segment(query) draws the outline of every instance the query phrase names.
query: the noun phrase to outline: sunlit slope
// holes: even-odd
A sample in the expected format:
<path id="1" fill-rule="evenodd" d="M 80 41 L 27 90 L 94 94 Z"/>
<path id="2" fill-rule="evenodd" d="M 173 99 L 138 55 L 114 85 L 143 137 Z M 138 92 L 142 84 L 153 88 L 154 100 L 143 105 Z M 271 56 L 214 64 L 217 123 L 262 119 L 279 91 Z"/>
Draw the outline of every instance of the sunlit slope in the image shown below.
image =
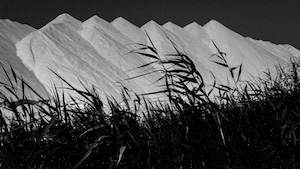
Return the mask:
<path id="1" fill-rule="evenodd" d="M 250 75 L 256 77 L 260 75 L 269 68 L 273 76 L 276 72 L 274 66 L 280 64 L 284 66 L 289 56 L 286 54 L 271 52 L 267 46 L 257 44 L 229 29 L 215 20 L 213 20 L 203 26 L 204 28 L 211 38 L 216 44 L 221 51 L 226 53 L 226 58 L 229 65 L 234 66 L 241 64 L 243 64 L 243 77 L 247 79 Z M 213 46 L 212 48 L 213 51 L 217 52 Z M 280 50 L 278 45 L 276 49 Z M 265 44 L 267 42 L 261 42 Z"/>
<path id="2" fill-rule="evenodd" d="M 229 70 L 215 62 L 223 62 L 217 57 L 213 55 L 218 53 L 218 49 L 226 54 L 225 58 L 230 68 L 242 65 L 241 79 L 246 80 L 263 75 L 262 71 L 270 70 L 272 75 L 276 74 L 275 66 L 280 64 L 284 66 L 292 59 L 299 57 L 300 51 L 289 45 L 278 45 L 268 42 L 244 37 L 226 27 L 217 21 L 213 20 L 203 26 L 195 22 L 182 27 L 170 22 L 160 25 L 153 21 L 149 21 L 140 28 L 121 17 L 117 18 L 110 23 L 97 16 L 92 17 L 83 22 L 67 14 L 62 14 L 40 29 L 36 30 L 27 25 L 23 25 L 7 20 L 1 20 L 0 39 L 1 64 L 5 62 L 11 64 L 18 72 L 22 72 L 22 77 L 35 87 L 37 91 L 45 96 L 49 93 L 53 93 L 53 87 L 68 87 L 58 75 L 78 89 L 84 90 L 84 86 L 90 88 L 95 88 L 103 99 L 110 96 L 121 100 L 120 91 L 124 86 L 129 92 L 139 94 L 160 91 L 164 81 L 155 82 L 163 75 L 155 71 L 160 68 L 157 64 L 146 67 L 139 67 L 153 61 L 153 59 L 141 56 L 131 51 L 141 48 L 141 44 L 152 46 L 152 42 L 160 57 L 165 58 L 167 54 L 175 54 L 177 49 L 188 56 L 194 63 L 197 69 L 203 77 L 206 85 L 210 85 L 215 81 L 220 84 L 232 83 Z M 4 79 L 5 73 L 1 71 L 1 81 L 7 83 Z M 70 90 L 64 90 L 70 94 L 75 94 Z M 144 75 L 137 78 L 132 78 L 140 75 Z M 146 50 L 149 54 L 151 54 L 150 50 Z M 7 63 L 5 69 L 9 69 Z"/>
<path id="3" fill-rule="evenodd" d="M 123 34 L 112 25 L 104 20 L 96 16 L 95 16 L 83 22 L 83 27 L 84 29 L 80 32 L 83 38 L 85 38 L 97 51 L 97 52 L 103 56 L 114 65 L 122 71 L 127 76 L 131 78 L 136 77 L 142 74 L 149 73 L 155 71 L 151 67 L 135 69 L 138 67 L 148 63 L 147 59 L 140 56 L 131 52 L 139 47 L 134 41 Z M 129 80 L 122 79 L 128 82 L 136 83 L 134 86 L 140 87 L 143 91 L 143 93 L 147 93 L 157 91 L 156 87 L 158 84 L 153 85 L 153 82 L 160 77 L 155 74 L 140 77 Z M 142 92 L 134 91 L 139 94 Z M 129 89 L 131 88 L 127 86 Z"/>
<path id="4" fill-rule="evenodd" d="M 125 80 L 138 75 L 139 71 L 130 70 L 146 63 L 138 55 L 126 54 L 132 50 L 125 46 L 128 43 L 132 43 L 132 41 L 121 33 L 110 24 L 96 16 L 91 18 L 83 23 L 67 14 L 64 14 L 59 16 L 54 20 L 39 30 L 33 32 L 17 44 L 18 55 L 26 66 L 34 73 L 50 92 L 54 84 L 59 87 L 68 87 L 57 75 L 59 76 L 77 88 L 83 90 L 83 86 L 90 88 L 94 87 L 99 91 L 101 98 L 112 97 L 120 100 L 120 91 L 123 86 L 135 93 L 140 94 L 152 91 L 151 88 L 154 81 L 148 77 L 143 77 L 130 80 Z M 70 91 L 66 91 L 71 94 L 75 92 Z"/>
<path id="5" fill-rule="evenodd" d="M 140 28 L 134 25 L 128 21 L 121 17 L 119 17 L 117 18 L 110 23 L 123 34 L 129 38 L 134 42 L 137 43 L 146 44 L 146 36 Z"/>
<path id="6" fill-rule="evenodd" d="M 282 65 L 284 67 L 291 57 L 299 57 L 295 54 L 297 50 L 290 50 L 285 46 L 272 44 L 268 42 L 254 40 L 249 38 L 246 38 L 233 31 L 216 21 L 213 20 L 202 27 L 196 23 L 192 23 L 182 28 L 170 22 L 166 23 L 162 27 L 153 21 L 151 21 L 142 26 L 142 30 L 145 30 L 149 35 L 156 48 L 157 48 L 161 55 L 172 53 L 174 53 L 174 48 L 170 41 L 175 42 L 177 48 L 182 52 L 188 55 L 194 62 L 208 84 L 211 84 L 214 79 L 219 83 L 223 84 L 227 84 L 227 78 L 230 82 L 230 74 L 229 69 L 214 62 L 224 63 L 213 54 L 218 54 L 218 49 L 227 55 L 224 55 L 229 67 L 233 68 L 242 64 L 242 69 L 241 80 L 248 80 L 254 77 L 263 76 L 263 71 L 270 70 L 272 75 L 276 74 L 275 66 Z M 212 78 L 210 71 L 214 74 L 216 78 Z M 151 45 L 149 39 L 146 44 Z"/>

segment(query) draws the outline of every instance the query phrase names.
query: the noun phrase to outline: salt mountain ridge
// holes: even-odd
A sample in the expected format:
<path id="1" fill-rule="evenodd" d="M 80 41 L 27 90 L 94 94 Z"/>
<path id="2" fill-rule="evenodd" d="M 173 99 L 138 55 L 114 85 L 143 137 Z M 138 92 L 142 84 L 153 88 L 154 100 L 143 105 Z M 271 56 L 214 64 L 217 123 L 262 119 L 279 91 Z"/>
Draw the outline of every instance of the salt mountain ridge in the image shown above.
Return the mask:
<path id="1" fill-rule="evenodd" d="M 78 20 L 67 14 L 62 14 L 41 28 L 37 30 L 27 25 L 21 24 L 7 20 L 0 20 L 0 61 L 9 76 L 13 77 L 9 65 L 39 94 L 46 99 L 53 91 L 53 86 L 60 87 L 68 87 L 56 74 L 60 76 L 75 87 L 84 90 L 83 86 L 90 88 L 95 87 L 104 103 L 107 97 L 113 97 L 117 100 L 121 100 L 120 92 L 122 85 L 134 93 L 139 94 L 158 91 L 162 82 L 153 83 L 162 75 L 156 73 L 132 79 L 129 78 L 153 71 L 157 68 L 151 67 L 140 69 L 136 68 L 151 61 L 150 59 L 142 57 L 137 54 L 130 52 L 140 47 L 136 43 L 152 45 L 145 33 L 147 33 L 161 56 L 175 52 L 170 39 L 192 59 L 207 84 L 211 84 L 214 80 L 211 72 L 213 72 L 217 82 L 226 84 L 229 71 L 213 62 L 211 56 L 218 52 L 213 43 L 214 41 L 220 50 L 225 53 L 228 64 L 233 67 L 243 63 L 241 79 L 245 80 L 262 75 L 262 71 L 270 70 L 272 75 L 276 75 L 275 64 L 287 65 L 291 58 L 299 58 L 300 51 L 289 45 L 278 45 L 268 42 L 244 37 L 226 27 L 217 21 L 213 20 L 202 26 L 194 22 L 182 28 L 170 22 L 160 25 L 153 21 L 148 22 L 140 28 L 120 17 L 110 23 L 98 17 L 94 16 L 83 22 Z M 5 71 L 1 70 L 0 81 L 4 83 L 9 84 Z M 37 97 L 30 90 L 26 90 L 28 97 Z M 65 92 L 76 95 L 73 91 L 67 90 Z M 1 87 L 1 92 L 10 93 Z"/>

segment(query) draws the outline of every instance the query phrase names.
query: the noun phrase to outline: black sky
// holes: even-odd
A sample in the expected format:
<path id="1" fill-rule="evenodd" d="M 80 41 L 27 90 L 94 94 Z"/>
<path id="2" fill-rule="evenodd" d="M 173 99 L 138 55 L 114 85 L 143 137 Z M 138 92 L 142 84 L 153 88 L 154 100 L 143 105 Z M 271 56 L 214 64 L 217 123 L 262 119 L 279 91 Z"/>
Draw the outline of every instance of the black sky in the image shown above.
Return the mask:
<path id="1" fill-rule="evenodd" d="M 170 21 L 180 26 L 184 26 L 194 21 L 202 25 L 213 19 L 217 20 L 227 27 L 244 36 L 270 41 L 274 43 L 284 43 L 291 44 L 300 50 L 300 0 L 150 0 L 152 1 L 144 0 L 0 0 L 0 19 L 8 19 L 30 25 L 36 28 L 40 28 L 60 14 L 64 13 L 68 13 L 79 20 L 83 21 L 94 15 L 96 15 L 110 22 L 117 17 L 121 16 L 137 26 L 141 26 L 147 22 L 153 20 L 160 24 Z"/>

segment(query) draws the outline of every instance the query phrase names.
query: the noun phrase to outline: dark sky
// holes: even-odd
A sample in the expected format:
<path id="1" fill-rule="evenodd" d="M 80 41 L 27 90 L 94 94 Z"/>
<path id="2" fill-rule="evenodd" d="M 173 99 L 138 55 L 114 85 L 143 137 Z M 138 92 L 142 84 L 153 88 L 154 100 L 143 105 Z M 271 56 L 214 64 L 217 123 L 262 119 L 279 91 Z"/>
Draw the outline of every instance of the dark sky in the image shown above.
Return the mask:
<path id="1" fill-rule="evenodd" d="M 92 16 L 96 15 L 110 22 L 117 17 L 121 16 L 137 26 L 141 26 L 150 20 L 153 20 L 160 24 L 170 21 L 180 26 L 184 26 L 194 21 L 202 25 L 213 19 L 217 20 L 227 27 L 244 36 L 270 41 L 274 43 L 284 43 L 291 44 L 300 50 L 300 0 L 149 0 L 64 0 L 0 0 L 0 19 L 9 19 L 30 25 L 36 28 L 40 28 L 60 14 L 64 13 L 68 13 L 79 20 L 83 21 Z"/>

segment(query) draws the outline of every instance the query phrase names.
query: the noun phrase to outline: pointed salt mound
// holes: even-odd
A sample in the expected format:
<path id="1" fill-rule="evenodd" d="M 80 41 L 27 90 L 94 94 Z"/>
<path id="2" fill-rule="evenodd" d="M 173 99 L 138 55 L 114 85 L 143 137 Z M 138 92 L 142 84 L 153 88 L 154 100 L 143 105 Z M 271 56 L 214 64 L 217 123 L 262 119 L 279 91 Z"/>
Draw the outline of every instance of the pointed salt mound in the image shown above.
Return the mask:
<path id="1" fill-rule="evenodd" d="M 98 29 L 98 31 L 101 31 L 110 36 L 116 38 L 120 41 L 121 44 L 126 44 L 129 40 L 131 43 L 131 40 L 127 37 L 125 36 L 112 25 L 110 23 L 95 15 L 82 23 L 84 24 L 82 25 L 85 29 L 94 28 Z"/>
<path id="2" fill-rule="evenodd" d="M 118 100 L 120 100 L 120 94 L 119 96 L 120 87 L 117 82 L 129 77 L 114 65 L 98 53 L 91 44 L 86 41 L 80 34 L 75 31 L 76 29 L 82 27 L 77 23 L 70 23 L 63 19 L 59 23 L 57 19 L 55 22 L 44 27 L 40 30 L 32 33 L 17 44 L 17 49 L 18 55 L 22 60 L 25 65 L 31 69 L 41 82 L 45 85 L 47 89 L 51 91 L 53 83 L 57 86 L 69 87 L 64 83 L 52 72 L 55 72 L 68 82 L 78 89 L 85 90 L 78 79 L 82 81 L 83 85 L 89 88 L 94 85 L 105 104 L 107 96 L 112 96 Z M 126 87 L 133 85 L 127 82 L 121 83 Z M 68 91 L 64 91 L 67 92 L 76 97 L 76 92 Z M 140 88 L 136 87 L 136 91 Z"/>
<path id="3" fill-rule="evenodd" d="M 196 41 L 190 45 L 194 46 L 194 51 L 195 49 L 198 54 L 198 56 L 202 56 L 203 57 L 208 61 L 210 56 L 213 54 L 214 54 L 209 47 L 210 46 L 212 42 L 209 36 L 206 31 L 202 26 L 195 22 L 192 23 L 184 27 L 183 29 L 190 33 L 193 36 L 189 36 L 192 38 L 190 39 L 196 39 Z"/>
<path id="4" fill-rule="evenodd" d="M 263 74 L 261 73 L 269 69 L 270 69 L 272 75 L 276 75 L 276 71 L 274 65 L 285 64 L 285 61 L 280 56 L 276 56 L 269 52 L 265 49 L 249 41 L 249 40 L 227 28 L 218 22 L 213 20 L 203 26 L 207 32 L 212 40 L 215 42 L 219 50 L 226 53 L 226 59 L 229 65 L 229 66 L 233 67 L 237 66 L 242 63 L 243 65 L 243 76 L 244 74 L 248 80 L 252 76 L 256 77 Z M 216 53 L 218 52 L 212 44 L 211 49 Z"/>
<path id="5" fill-rule="evenodd" d="M 205 83 L 209 84 L 213 84 L 214 78 L 210 72 L 210 70 L 214 70 L 215 76 L 218 83 L 221 83 L 225 81 L 227 76 L 226 72 L 217 65 L 210 61 L 209 62 L 209 57 L 213 54 L 209 47 L 207 43 L 208 39 L 207 38 L 209 37 L 203 38 L 206 36 L 195 36 L 189 32 L 182 28 L 170 22 L 167 23 L 162 26 L 171 32 L 175 35 L 176 35 L 179 40 L 178 42 L 173 41 L 177 44 L 177 45 L 182 47 L 182 52 L 186 54 L 193 61 L 196 66 L 197 70 L 200 72 L 204 79 Z M 205 34 L 206 32 L 202 33 Z"/>
<path id="6" fill-rule="evenodd" d="M 63 23 L 71 29 L 75 31 L 81 30 L 82 28 L 81 24 L 83 23 L 70 15 L 66 13 L 63 14 L 62 14 L 58 16 L 53 20 L 44 26 L 46 29 L 49 25 L 53 25 Z"/>
<path id="7" fill-rule="evenodd" d="M 200 71 L 204 70 L 207 71 L 207 70 L 204 66 L 207 56 L 211 55 L 211 51 L 209 50 L 208 49 L 206 45 L 201 45 L 197 44 L 200 43 L 202 39 L 197 39 L 193 37 L 194 36 L 179 26 L 174 24 L 170 22 L 168 22 L 162 26 L 164 28 L 169 31 L 175 35 L 176 35 L 177 40 L 177 42 L 175 38 L 172 39 L 174 43 L 178 45 L 178 47 L 180 47 L 183 53 L 187 54 L 194 61 L 199 63 L 195 63 Z M 195 51 L 200 47 L 201 50 Z M 197 52 L 201 52 L 197 54 L 199 56 L 195 55 Z"/>
<path id="8" fill-rule="evenodd" d="M 13 22 L 9 20 L 0 20 L 0 65 L 1 63 L 0 70 L 1 68 L 0 75 L 0 82 L 10 85 L 9 79 L 11 79 L 14 86 L 18 88 L 18 92 L 16 93 L 21 99 L 22 97 L 23 88 L 22 90 L 21 80 L 18 80 L 17 84 L 15 84 L 14 77 L 10 68 L 11 66 L 18 77 L 22 77 L 25 82 L 30 86 L 34 88 L 35 92 L 37 92 L 42 98 L 46 99 L 48 95 L 44 87 L 29 69 L 25 67 L 21 60 L 16 56 L 16 52 L 15 43 L 20 40 L 31 32 L 35 30 L 35 29 L 27 25 L 20 24 L 16 22 Z M 40 97 L 35 94 L 28 88 L 25 85 L 25 94 L 28 99 L 37 99 Z M 4 89 L 0 89 L 0 93 L 7 94 L 6 96 L 10 98 L 15 99 L 10 93 Z M 0 102 L 3 101 L 1 97 Z M 8 73 L 8 78 L 6 73 Z"/>
<path id="9" fill-rule="evenodd" d="M 210 44 L 211 40 L 209 36 L 206 31 L 202 26 L 195 22 L 193 22 L 187 25 L 182 29 L 184 29 L 189 32 L 195 37 L 198 39 L 200 39 L 205 42 Z"/>
<path id="10" fill-rule="evenodd" d="M 178 48 L 179 47 L 185 48 L 184 47 L 185 44 L 180 40 L 183 39 L 178 37 L 183 36 L 185 36 L 186 35 L 184 31 L 180 26 L 176 25 L 173 23 L 169 21 L 160 27 L 163 28 L 163 31 L 168 30 L 166 31 L 172 33 L 174 37 L 173 38 L 173 39 L 176 44 L 178 43 L 182 43 L 183 44 L 178 44 Z"/>
<path id="11" fill-rule="evenodd" d="M 154 21 L 151 20 L 142 26 L 141 29 L 148 34 L 152 42 L 157 49 L 159 54 L 163 55 L 173 53 L 175 52 L 174 48 L 172 45 L 172 44 L 168 38 L 169 38 L 173 41 L 180 43 L 178 37 L 171 32 L 161 26 Z M 147 45 L 152 46 L 152 45 L 149 39 L 147 37 Z"/>
<path id="12" fill-rule="evenodd" d="M 128 21 L 121 17 L 119 17 L 117 18 L 110 23 L 123 34 L 129 38 L 135 43 L 146 44 L 146 36 L 142 30 L 138 27 L 134 25 Z"/>
<path id="13" fill-rule="evenodd" d="M 211 50 L 207 47 L 207 43 L 208 45 L 210 40 L 209 38 L 205 31 L 201 35 L 199 34 L 194 34 L 187 31 L 187 30 L 180 27 L 170 22 L 168 22 L 162 26 L 174 34 L 180 39 L 183 44 L 177 44 L 179 45 L 183 45 L 184 50 L 187 52 L 195 52 L 196 49 L 199 55 L 199 59 L 206 60 L 208 55 L 209 57 L 211 54 Z M 201 30 L 196 31 L 196 30 L 193 32 L 200 32 Z"/>
<path id="14" fill-rule="evenodd" d="M 188 51 L 194 47 L 190 44 L 197 42 L 197 39 L 193 39 L 191 34 L 180 27 L 170 22 L 167 23 L 162 26 L 159 25 L 153 21 L 151 21 L 142 26 L 142 29 L 146 31 L 149 35 L 150 38 L 158 52 L 160 57 L 163 58 L 167 58 L 166 55 L 171 54 L 176 54 L 175 46 L 180 52 L 181 52 L 189 57 L 194 63 L 197 69 L 201 74 L 205 81 L 204 80 L 205 83 L 210 82 L 213 78 L 210 73 L 208 69 L 204 67 L 203 63 L 205 63 L 205 62 L 202 57 L 197 57 L 197 55 L 194 55 L 195 51 Z M 148 45 L 152 45 L 149 39 L 148 40 Z M 166 67 L 170 67 L 167 64 Z"/>
<path id="15" fill-rule="evenodd" d="M 154 69 L 134 69 L 147 63 L 142 57 L 130 52 L 134 50 L 131 45 L 133 41 L 124 35 L 113 26 L 109 23 L 102 19 L 96 16 L 95 16 L 83 22 L 83 30 L 79 32 L 85 40 L 91 44 L 96 50 L 100 54 L 126 74 L 129 77 L 135 77 L 145 73 L 154 71 Z M 157 91 L 157 88 L 151 84 L 159 78 L 155 73 L 150 76 L 144 76 L 130 80 L 126 80 L 125 76 L 122 80 L 124 80 L 133 83 L 128 89 L 130 89 L 139 94 Z M 137 90 L 139 86 L 144 90 L 141 91 Z"/>
<path id="16" fill-rule="evenodd" d="M 156 48 L 160 58 L 165 58 L 165 55 L 170 54 L 174 54 L 177 52 L 176 51 L 172 43 L 173 42 L 175 42 L 177 44 L 181 44 L 183 43 L 179 41 L 181 40 L 174 34 L 153 21 L 149 21 L 141 27 L 141 30 L 148 34 L 149 38 L 147 37 L 146 41 L 148 46 L 153 46 Z M 147 53 L 153 55 L 153 52 L 149 50 L 146 50 Z M 182 49 L 182 46 L 178 45 L 176 46 L 181 49 Z M 153 59 L 151 58 L 149 58 L 149 62 L 153 61 Z M 156 69 L 160 69 L 160 68 L 157 64 Z"/>

